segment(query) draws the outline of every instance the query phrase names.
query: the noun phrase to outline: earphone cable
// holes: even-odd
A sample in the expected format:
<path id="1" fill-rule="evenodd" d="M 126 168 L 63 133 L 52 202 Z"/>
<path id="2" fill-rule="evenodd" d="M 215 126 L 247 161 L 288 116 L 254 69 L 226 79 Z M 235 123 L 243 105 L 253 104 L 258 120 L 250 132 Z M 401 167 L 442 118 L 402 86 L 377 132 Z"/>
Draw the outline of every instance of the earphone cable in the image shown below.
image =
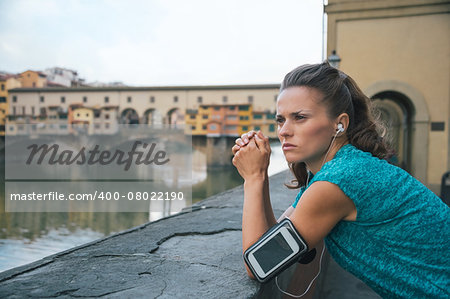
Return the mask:
<path id="1" fill-rule="evenodd" d="M 300 298 L 304 296 L 310 289 L 312 285 L 319 275 L 320 275 L 322 263 L 322 259 L 324 254 L 325 248 L 325 244 L 323 244 L 323 246 L 319 262 L 319 271 L 311 281 L 306 290 L 300 295 L 295 295 L 287 292 L 281 289 L 278 283 L 278 276 L 275 277 L 275 279 L 276 285 L 280 292 L 281 292 L 286 295 L 296 298 Z"/>

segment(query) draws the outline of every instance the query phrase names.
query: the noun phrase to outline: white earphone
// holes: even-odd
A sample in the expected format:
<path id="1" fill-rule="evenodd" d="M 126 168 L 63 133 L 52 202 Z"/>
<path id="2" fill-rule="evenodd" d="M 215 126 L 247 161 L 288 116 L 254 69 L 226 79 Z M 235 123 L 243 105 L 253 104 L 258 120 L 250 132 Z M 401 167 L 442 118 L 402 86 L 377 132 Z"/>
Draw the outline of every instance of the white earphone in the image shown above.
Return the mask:
<path id="1" fill-rule="evenodd" d="M 337 128 L 337 133 L 340 133 L 345 131 L 345 130 L 342 124 L 340 122 L 337 127 L 338 129 Z"/>

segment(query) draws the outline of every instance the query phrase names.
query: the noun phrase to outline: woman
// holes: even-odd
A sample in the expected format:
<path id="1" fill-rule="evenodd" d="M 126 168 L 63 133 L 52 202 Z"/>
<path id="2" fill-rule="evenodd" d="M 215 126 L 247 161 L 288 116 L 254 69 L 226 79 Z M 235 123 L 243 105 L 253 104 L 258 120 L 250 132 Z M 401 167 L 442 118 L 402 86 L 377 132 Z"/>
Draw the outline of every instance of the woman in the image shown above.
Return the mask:
<path id="1" fill-rule="evenodd" d="M 402 169 L 386 162 L 389 151 L 371 114 L 370 101 L 361 91 L 353 79 L 326 63 L 300 66 L 287 74 L 282 83 L 277 101 L 277 132 L 287 161 L 296 178 L 295 185 L 300 191 L 292 207 L 285 212 L 311 249 L 324 239 L 328 250 L 335 260 L 344 268 L 365 282 L 384 298 L 449 298 L 450 264 L 450 209 L 432 192 Z M 270 150 L 268 139 L 260 133 L 249 132 L 236 140 L 233 162 L 244 180 L 244 198 L 242 228 L 244 251 L 258 240 L 276 221 L 270 204 L 267 169 L 269 164 Z"/>

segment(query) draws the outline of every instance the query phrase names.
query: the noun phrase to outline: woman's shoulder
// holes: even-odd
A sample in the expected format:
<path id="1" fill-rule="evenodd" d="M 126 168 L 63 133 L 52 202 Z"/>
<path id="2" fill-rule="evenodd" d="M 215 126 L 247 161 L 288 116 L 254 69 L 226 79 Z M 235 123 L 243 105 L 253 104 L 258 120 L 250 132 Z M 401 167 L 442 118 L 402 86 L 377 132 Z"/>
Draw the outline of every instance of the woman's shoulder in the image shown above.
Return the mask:
<path id="1" fill-rule="evenodd" d="M 317 179 L 322 179 L 329 176 L 343 176 L 351 178 L 359 177 L 372 176 L 381 172 L 390 171 L 388 162 L 373 156 L 371 153 L 363 151 L 350 144 L 347 144 L 340 149 L 332 160 L 327 162 L 317 174 Z"/>

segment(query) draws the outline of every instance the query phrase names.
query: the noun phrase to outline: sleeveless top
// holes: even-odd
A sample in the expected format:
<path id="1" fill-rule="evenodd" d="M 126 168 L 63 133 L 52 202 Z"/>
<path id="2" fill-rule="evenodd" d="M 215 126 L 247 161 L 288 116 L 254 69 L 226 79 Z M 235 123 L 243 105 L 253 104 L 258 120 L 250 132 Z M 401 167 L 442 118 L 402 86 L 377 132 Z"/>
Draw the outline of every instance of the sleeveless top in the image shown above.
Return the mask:
<path id="1" fill-rule="evenodd" d="M 353 202 L 357 210 L 356 221 L 339 221 L 325 239 L 326 247 L 337 263 L 363 281 L 384 298 L 450 298 L 450 208 L 430 190 L 404 170 L 359 149 L 348 143 L 340 149 L 332 160 L 327 162 L 313 178 L 308 186 L 317 181 L 328 181 L 338 186 Z M 293 205 L 294 209 L 306 188 L 302 187 Z"/>

